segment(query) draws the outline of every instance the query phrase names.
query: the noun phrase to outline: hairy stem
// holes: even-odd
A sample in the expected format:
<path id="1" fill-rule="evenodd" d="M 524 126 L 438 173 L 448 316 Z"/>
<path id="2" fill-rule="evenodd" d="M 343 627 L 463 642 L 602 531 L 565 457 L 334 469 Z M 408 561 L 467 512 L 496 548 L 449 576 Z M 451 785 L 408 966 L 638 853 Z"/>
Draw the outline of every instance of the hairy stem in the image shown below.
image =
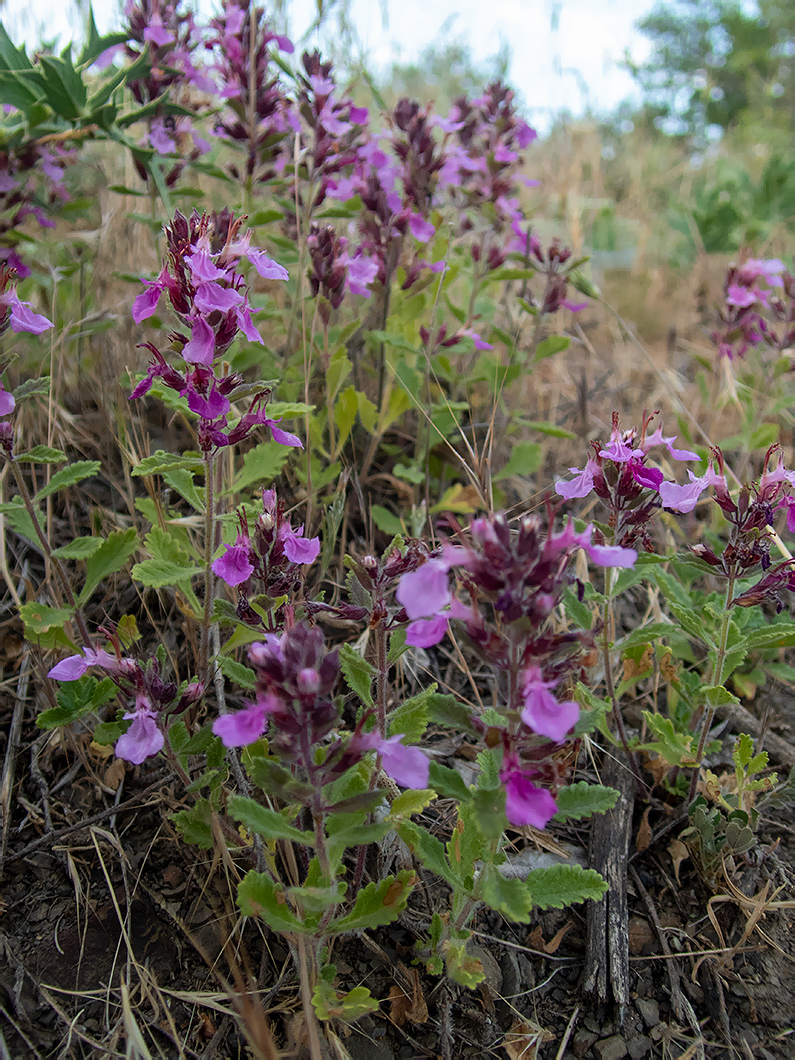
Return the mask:
<path id="1" fill-rule="evenodd" d="M 212 558 L 215 545 L 214 534 L 215 529 L 214 466 L 214 455 L 211 449 L 204 454 L 205 466 L 205 491 L 204 564 L 204 608 L 200 640 L 199 679 L 207 685 L 209 676 L 208 665 L 211 617 L 214 592 L 214 575 L 212 569 Z"/>

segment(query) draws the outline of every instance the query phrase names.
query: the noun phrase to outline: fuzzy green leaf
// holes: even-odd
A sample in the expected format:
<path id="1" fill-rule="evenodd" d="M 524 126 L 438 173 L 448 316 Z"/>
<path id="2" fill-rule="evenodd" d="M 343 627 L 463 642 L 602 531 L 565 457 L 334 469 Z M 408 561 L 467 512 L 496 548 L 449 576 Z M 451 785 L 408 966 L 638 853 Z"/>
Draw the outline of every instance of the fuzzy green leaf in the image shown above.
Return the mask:
<path id="1" fill-rule="evenodd" d="M 24 621 L 26 637 L 35 641 L 37 634 L 42 634 L 53 628 L 62 628 L 67 621 L 71 618 L 74 612 L 74 608 L 56 608 L 33 601 L 25 604 L 20 608 L 20 615 Z"/>
<path id="2" fill-rule="evenodd" d="M 504 877 L 494 865 L 486 864 L 479 881 L 482 899 L 488 906 L 514 922 L 528 923 L 533 905 L 533 897 L 529 886 L 524 880 Z"/>
<path id="3" fill-rule="evenodd" d="M 98 473 L 101 467 L 100 461 L 77 461 L 60 470 L 53 475 L 49 482 L 36 493 L 33 501 L 38 502 L 61 489 L 66 488 Z"/>
<path id="4" fill-rule="evenodd" d="M 285 839 L 294 841 L 306 846 L 314 846 L 315 840 L 313 834 L 304 832 L 289 824 L 283 815 L 258 803 L 253 799 L 240 796 L 232 796 L 229 800 L 229 812 L 232 817 L 244 825 L 247 829 L 260 835 L 268 841 L 276 839 Z"/>
<path id="5" fill-rule="evenodd" d="M 87 559 L 86 579 L 78 601 L 81 604 L 85 603 L 99 584 L 109 575 L 121 570 L 138 545 L 138 539 L 135 527 L 122 531 L 114 531 L 103 541 L 101 546 Z"/>
<path id="6" fill-rule="evenodd" d="M 112 678 L 106 678 L 100 681 L 89 675 L 85 675 L 78 680 L 61 684 L 57 693 L 58 706 L 44 711 L 36 719 L 37 725 L 44 730 L 68 724 L 86 715 L 93 713 L 116 696 L 118 689 Z"/>
<path id="7" fill-rule="evenodd" d="M 272 930 L 279 932 L 302 932 L 303 926 L 288 908 L 285 891 L 266 874 L 250 870 L 239 884 L 238 889 L 237 903 L 244 916 L 257 916 L 262 918 Z"/>
<path id="8" fill-rule="evenodd" d="M 537 869 L 532 871 L 527 881 L 534 906 L 541 909 L 561 908 L 587 900 L 600 900 L 607 890 L 607 883 L 597 871 L 576 865 L 561 864 L 544 869 Z"/>
<path id="9" fill-rule="evenodd" d="M 181 454 L 175 454 L 162 450 L 158 450 L 153 454 L 144 458 L 132 469 L 132 475 L 136 477 L 163 473 L 179 469 L 185 469 L 195 473 L 203 473 L 205 469 L 204 461 L 198 453 L 188 452 Z"/>
<path id="10" fill-rule="evenodd" d="M 58 449 L 44 445 L 39 445 L 23 453 L 15 455 L 15 459 L 19 462 L 56 463 L 64 462 L 67 458 L 66 454 Z"/>
<path id="11" fill-rule="evenodd" d="M 354 650 L 350 645 L 343 644 L 339 650 L 339 656 L 340 666 L 349 688 L 371 709 L 374 705 L 371 689 L 373 678 L 376 672 L 374 667 Z"/>
<path id="12" fill-rule="evenodd" d="M 396 876 L 388 876 L 382 881 L 371 883 L 358 892 L 353 910 L 347 915 L 332 922 L 327 931 L 337 933 L 375 927 L 393 922 L 405 908 L 409 894 L 417 879 L 416 874 L 409 870 L 403 870 Z"/>
<path id="13" fill-rule="evenodd" d="M 53 550 L 53 556 L 61 559 L 80 560 L 85 560 L 96 552 L 102 545 L 103 539 L 99 537 L 80 537 L 57 549 Z"/>
<path id="14" fill-rule="evenodd" d="M 597 784 L 591 784 L 584 780 L 562 788 L 555 795 L 558 809 L 553 820 L 560 822 L 574 819 L 579 820 L 600 813 L 604 813 L 613 808 L 617 802 L 618 792 L 614 789 Z"/>

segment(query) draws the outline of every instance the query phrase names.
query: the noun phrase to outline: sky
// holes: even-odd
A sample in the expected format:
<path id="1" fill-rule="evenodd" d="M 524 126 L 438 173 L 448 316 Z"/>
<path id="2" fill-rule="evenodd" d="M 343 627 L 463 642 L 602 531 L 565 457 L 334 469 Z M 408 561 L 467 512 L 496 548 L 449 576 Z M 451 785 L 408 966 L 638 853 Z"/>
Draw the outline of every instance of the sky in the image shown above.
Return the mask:
<path id="1" fill-rule="evenodd" d="M 425 47 L 446 37 L 467 42 L 478 65 L 496 55 L 505 41 L 510 49 L 509 80 L 523 99 L 528 118 L 542 134 L 550 125 L 553 115 L 565 109 L 577 117 L 589 107 L 600 113 L 635 95 L 632 78 L 617 65 L 628 49 L 634 60 L 641 60 L 648 54 L 648 43 L 633 26 L 652 7 L 653 0 L 403 0 L 351 0 L 351 13 L 371 68 L 386 70 L 393 61 L 409 62 L 418 57 Z M 14 40 L 23 38 L 30 47 L 42 26 L 48 36 L 60 33 L 64 42 L 69 39 L 69 5 L 61 0 L 4 0 L 0 14 Z M 299 39 L 312 24 L 318 0 L 287 0 L 293 38 Z M 94 11 L 100 32 L 110 29 L 120 5 L 112 0 L 95 0 Z M 199 0 L 200 11 L 211 13 L 213 0 Z"/>

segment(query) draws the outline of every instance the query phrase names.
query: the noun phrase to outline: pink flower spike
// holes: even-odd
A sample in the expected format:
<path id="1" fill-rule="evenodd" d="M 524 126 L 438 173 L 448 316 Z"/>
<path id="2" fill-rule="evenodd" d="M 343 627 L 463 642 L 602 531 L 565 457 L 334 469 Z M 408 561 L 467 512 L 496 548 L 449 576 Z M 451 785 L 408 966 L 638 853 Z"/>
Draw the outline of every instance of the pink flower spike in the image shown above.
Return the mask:
<path id="1" fill-rule="evenodd" d="M 598 469 L 598 465 L 594 457 L 589 457 L 585 467 L 581 472 L 577 467 L 568 469 L 577 477 L 569 481 L 559 480 L 555 482 L 555 492 L 560 496 L 568 500 L 587 496 L 593 489 L 594 474 Z"/>
<path id="2" fill-rule="evenodd" d="M 277 421 L 265 418 L 261 422 L 270 428 L 273 440 L 282 445 L 303 448 L 303 444 L 301 440 L 298 436 L 283 430 L 277 425 L 282 421 Z"/>
<path id="3" fill-rule="evenodd" d="M 506 812 L 509 822 L 516 827 L 529 826 L 543 830 L 557 811 L 555 800 L 547 790 L 535 786 L 527 773 L 518 768 L 500 773 L 506 792 Z"/>
<path id="4" fill-rule="evenodd" d="M 744 287 L 737 284 L 730 284 L 727 290 L 726 304 L 740 308 L 747 308 L 755 304 L 759 299 L 758 297 L 759 293 L 756 289 Z"/>
<path id="5" fill-rule="evenodd" d="M 554 682 L 544 682 L 541 678 L 540 667 L 534 666 L 528 670 L 523 692 L 525 706 L 521 713 L 522 719 L 526 725 L 539 735 L 544 736 L 561 743 L 577 721 L 580 713 L 578 704 L 572 701 L 558 702 L 554 696 L 548 689 L 554 686 Z"/>
<path id="6" fill-rule="evenodd" d="M 660 496 L 663 506 L 684 514 L 692 512 L 702 493 L 708 487 L 707 476 L 697 477 L 688 469 L 688 474 L 690 478 L 690 483 L 681 486 L 671 482 L 663 482 L 659 489 Z"/>
<path id="7" fill-rule="evenodd" d="M 258 700 L 239 711 L 223 715 L 215 720 L 212 727 L 213 733 L 221 739 L 224 747 L 229 748 L 246 746 L 254 742 L 264 734 L 267 724 L 267 707 L 265 702 Z"/>
<path id="8" fill-rule="evenodd" d="M 161 295 L 165 287 L 162 274 L 157 281 L 143 281 L 148 288 L 134 300 L 131 313 L 134 323 L 138 324 L 155 313 Z"/>
<path id="9" fill-rule="evenodd" d="M 402 744 L 402 733 L 378 742 L 376 749 L 381 756 L 383 770 L 403 788 L 421 789 L 428 787 L 430 761 L 420 748 Z"/>
<path id="10" fill-rule="evenodd" d="M 144 760 L 157 754 L 164 746 L 164 736 L 158 727 L 155 714 L 148 699 L 141 695 L 136 698 L 136 710 L 123 715 L 126 719 L 133 718 L 133 723 L 125 734 L 120 737 L 115 746 L 115 753 L 117 757 L 140 765 Z"/>
<path id="11" fill-rule="evenodd" d="M 259 275 L 263 278 L 268 279 L 278 279 L 285 280 L 289 279 L 289 274 L 286 268 L 267 256 L 261 249 L 255 248 L 251 248 L 247 250 L 245 255 L 254 266 Z"/>
<path id="12" fill-rule="evenodd" d="M 436 231 L 434 225 L 418 214 L 412 214 L 409 219 L 409 228 L 414 238 L 423 243 L 427 242 L 432 238 Z"/>
<path id="13" fill-rule="evenodd" d="M 320 541 L 319 537 L 308 539 L 304 537 L 301 531 L 295 532 L 291 530 L 283 541 L 284 552 L 290 562 L 298 564 L 311 564 L 316 560 L 320 552 Z"/>
<path id="14" fill-rule="evenodd" d="M 12 330 L 18 333 L 23 331 L 38 335 L 53 327 L 53 323 L 43 315 L 32 312 L 29 307 L 31 303 L 23 302 L 17 298 L 11 304 L 10 323 Z"/>
<path id="15" fill-rule="evenodd" d="M 55 680 L 71 682 L 77 680 L 82 677 L 93 663 L 93 651 L 85 648 L 82 654 L 74 655 L 62 660 L 50 669 L 47 676 Z M 91 659 L 87 658 L 90 653 Z"/>
<path id="16" fill-rule="evenodd" d="M 439 615 L 434 617 L 418 619 L 409 623 L 406 628 L 406 644 L 415 647 L 426 648 L 436 645 L 442 641 L 447 631 L 448 619 L 446 615 Z"/>
<path id="17" fill-rule="evenodd" d="M 159 20 L 154 20 L 143 31 L 143 40 L 150 42 L 157 47 L 162 47 L 174 42 L 175 38 L 162 24 Z"/>
<path id="18" fill-rule="evenodd" d="M 192 279 L 197 285 L 204 282 L 212 282 L 226 277 L 226 270 L 220 268 L 214 264 L 207 250 L 197 248 L 191 254 L 186 256 L 185 259 L 190 267 Z"/>
<path id="19" fill-rule="evenodd" d="M 190 340 L 182 350 L 182 355 L 185 361 L 190 364 L 198 364 L 208 367 L 212 365 L 215 352 L 215 333 L 208 323 L 200 316 L 193 321 Z"/>
<path id="20" fill-rule="evenodd" d="M 248 580 L 254 571 L 254 567 L 250 560 L 250 549 L 248 539 L 242 535 L 238 535 L 235 546 L 228 546 L 224 554 L 214 561 L 212 565 L 213 572 L 229 586 L 234 587 L 244 583 Z"/>
<path id="21" fill-rule="evenodd" d="M 449 587 L 448 566 L 442 559 L 431 559 L 416 570 L 403 575 L 400 580 L 396 594 L 397 600 L 405 609 L 409 619 L 417 619 L 435 615 L 451 602 L 451 595 Z"/>
<path id="22" fill-rule="evenodd" d="M 377 277 L 379 266 L 377 261 L 363 256 L 359 256 L 347 260 L 346 288 L 350 293 L 366 297 L 371 295 L 370 285 Z"/>
<path id="23" fill-rule="evenodd" d="M 208 314 L 216 310 L 224 313 L 238 306 L 243 305 L 245 300 L 240 293 L 230 288 L 222 288 L 217 282 L 203 282 L 198 285 L 194 298 L 195 307 L 202 313 Z"/>

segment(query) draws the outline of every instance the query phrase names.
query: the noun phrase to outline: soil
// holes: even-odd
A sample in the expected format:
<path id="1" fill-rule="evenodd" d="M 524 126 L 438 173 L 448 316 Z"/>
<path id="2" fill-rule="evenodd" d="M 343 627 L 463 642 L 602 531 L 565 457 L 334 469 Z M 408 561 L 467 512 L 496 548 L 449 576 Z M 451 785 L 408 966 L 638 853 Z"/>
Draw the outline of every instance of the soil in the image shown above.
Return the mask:
<path id="1" fill-rule="evenodd" d="M 185 844 L 176 834 L 169 815 L 185 803 L 179 784 L 161 764 L 125 768 L 93 746 L 87 733 L 54 731 L 43 735 L 25 716 L 20 734 L 0 896 L 0 1057 L 269 1057 L 264 1011 L 281 1056 L 308 1056 L 297 975 L 284 941 L 238 916 L 234 900 L 235 879 L 251 866 Z M 727 863 L 710 888 L 677 838 L 683 823 L 670 827 L 675 806 L 636 797 L 627 862 L 629 996 L 620 1008 L 582 993 L 588 924 L 586 906 L 542 913 L 528 925 L 509 923 L 487 910 L 477 918 L 471 956 L 481 959 L 487 979 L 471 992 L 412 965 L 414 940 L 446 897 L 428 876 L 398 923 L 375 932 L 367 944 L 356 937 L 340 941 L 333 953 L 343 987 L 365 984 L 381 1003 L 379 1011 L 351 1026 L 332 1024 L 327 1055 L 362 1060 L 496 1056 L 511 1060 L 732 1057 L 784 1060 L 795 1055 L 795 935 L 792 931 L 795 861 L 792 803 L 783 796 L 760 803 L 758 842 L 747 858 Z M 514 837 L 516 851 L 588 861 L 589 824 Z M 432 827 L 443 837 L 451 825 L 451 808 L 439 799 Z M 14 702 L 8 698 L 2 716 L 4 746 L 8 746 Z M 790 702 L 780 698 L 779 718 L 794 718 Z"/>

